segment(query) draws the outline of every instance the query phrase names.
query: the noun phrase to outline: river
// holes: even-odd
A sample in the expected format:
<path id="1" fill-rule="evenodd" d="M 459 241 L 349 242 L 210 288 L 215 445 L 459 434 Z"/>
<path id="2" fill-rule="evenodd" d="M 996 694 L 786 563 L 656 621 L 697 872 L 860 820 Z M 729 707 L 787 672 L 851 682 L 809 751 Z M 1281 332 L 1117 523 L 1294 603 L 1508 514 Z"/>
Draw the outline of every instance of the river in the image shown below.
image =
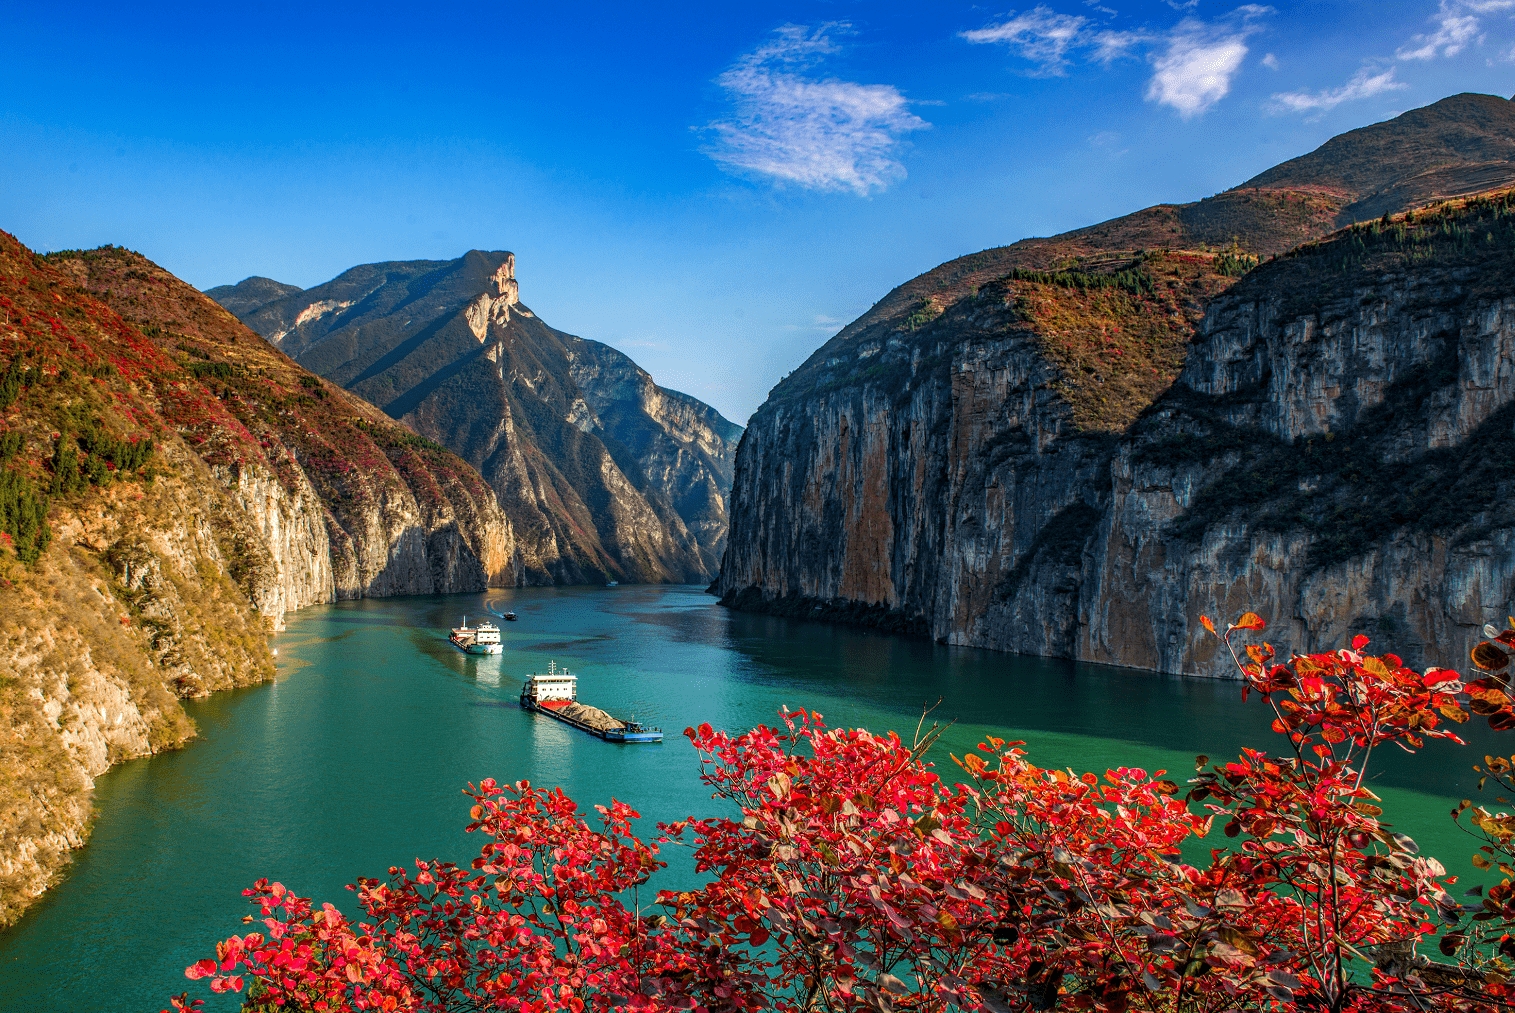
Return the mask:
<path id="1" fill-rule="evenodd" d="M 969 649 L 818 624 L 727 612 L 696 587 L 531 588 L 474 595 L 364 600 L 310 608 L 292 615 L 280 636 L 277 681 L 189 704 L 202 736 L 183 750 L 122 764 L 97 780 L 94 833 L 59 885 L 0 938 L 0 1011 L 159 1011 L 181 990 L 207 999 L 206 1010 L 236 1010 L 237 1002 L 184 979 L 184 966 L 213 953 L 214 940 L 245 931 L 242 888 L 263 875 L 356 914 L 346 882 L 424 857 L 468 861 L 479 845 L 465 834 L 464 784 L 487 777 L 561 786 L 585 808 L 613 797 L 631 802 L 650 824 L 713 811 L 683 728 L 704 721 L 735 731 L 773 721 L 781 705 L 820 710 L 829 724 L 912 733 L 924 706 L 940 703 L 931 717 L 955 722 L 932 752 L 950 777 L 949 751 L 961 755 L 988 734 L 1027 741 L 1033 763 L 1098 771 L 1120 765 L 1172 770 L 1181 782 L 1198 752 L 1224 758 L 1245 744 L 1277 749 L 1265 706 L 1241 701 L 1237 683 L 1175 678 Z M 1473 845 L 1446 817 L 1450 806 L 1473 790 L 1472 762 L 1504 745 L 1484 729 L 1466 749 L 1438 743 L 1419 756 L 1392 758 L 1375 783 L 1389 820 L 1462 873 Z M 517 708 L 522 673 L 545 668 L 551 659 L 577 673 L 583 700 L 667 731 L 661 746 L 616 746 Z M 502 623 L 506 652 L 496 657 L 464 657 L 444 641 L 442 632 L 464 616 L 482 617 L 485 601 L 520 614 L 519 623 Z M 677 857 L 655 885 L 676 886 L 690 868 Z"/>

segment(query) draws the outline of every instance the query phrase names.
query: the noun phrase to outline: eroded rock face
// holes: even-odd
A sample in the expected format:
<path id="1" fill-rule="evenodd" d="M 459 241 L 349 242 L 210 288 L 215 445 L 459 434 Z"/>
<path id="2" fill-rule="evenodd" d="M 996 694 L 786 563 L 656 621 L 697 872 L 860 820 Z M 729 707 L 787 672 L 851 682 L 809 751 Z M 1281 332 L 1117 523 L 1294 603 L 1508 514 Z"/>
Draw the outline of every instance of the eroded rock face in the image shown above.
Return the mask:
<path id="1" fill-rule="evenodd" d="M 715 590 L 736 607 L 918 630 L 946 642 L 1195 675 L 1228 675 L 1199 619 L 1257 611 L 1270 621 L 1269 638 L 1281 651 L 1332 649 L 1362 632 L 1415 665 L 1463 666 L 1484 622 L 1503 622 L 1515 593 L 1515 438 L 1515 233 L 1503 225 L 1506 203 L 1418 216 L 1409 241 L 1363 227 L 1259 267 L 1211 302 L 1176 383 L 1122 432 L 1075 427 L 1064 374 L 1049 361 L 1040 322 L 978 297 L 963 297 L 918 329 L 844 332 L 806 378 L 809 390 L 781 387 L 750 423 L 736 461 L 730 541 Z"/>
<path id="2" fill-rule="evenodd" d="M 1506 274 L 1481 268 L 1431 267 L 1380 273 L 1367 285 L 1301 300 L 1290 271 L 1259 272 L 1216 302 L 1177 389 L 1133 433 L 1113 462 L 1111 504 L 1092 543 L 1077 657 L 1172 671 L 1212 672 L 1213 641 L 1199 635 L 1199 615 L 1224 616 L 1248 608 L 1270 618 L 1269 640 L 1282 650 L 1331 650 L 1361 632 L 1415 664 L 1462 667 L 1485 622 L 1503 622 L 1515 591 L 1515 519 L 1494 487 L 1486 488 L 1515 431 L 1515 299 Z M 1257 483 L 1254 506 L 1235 509 L 1219 490 Z"/>
<path id="3" fill-rule="evenodd" d="M 521 303 L 512 253 L 472 251 L 453 262 L 391 262 L 355 268 L 324 285 L 239 312 L 248 325 L 319 374 L 371 400 L 416 431 L 450 448 L 479 470 L 494 490 L 513 527 L 518 579 L 528 583 L 584 583 L 604 580 L 706 582 L 715 573 L 724 542 L 731 461 L 739 429 L 694 398 L 660 388 L 632 360 L 608 347 L 553 330 Z"/>
<path id="4" fill-rule="evenodd" d="M 518 583 L 521 568 L 509 522 L 491 491 L 463 461 L 421 440 L 367 403 L 327 386 L 261 341 L 213 301 L 139 255 L 106 249 L 59 261 L 58 267 L 138 326 L 154 334 L 167 354 L 185 356 L 184 348 L 225 361 L 232 371 L 203 392 L 214 412 L 186 412 L 174 420 L 196 431 L 204 458 L 257 531 L 243 546 L 252 600 L 281 628 L 285 611 L 316 603 L 361 597 L 460 592 Z M 260 279 L 219 290 L 239 306 L 256 306 L 255 299 L 296 296 L 301 290 Z M 323 298 L 300 310 L 306 324 L 342 310 L 351 303 Z M 495 289 L 509 292 L 514 284 L 508 265 L 502 265 Z M 164 404 L 178 406 L 171 380 L 160 378 Z M 226 431 L 246 432 L 248 439 L 237 440 Z"/>
<path id="5" fill-rule="evenodd" d="M 0 371 L 26 367 L 23 384 L 0 403 L 0 473 L 26 503 L 46 496 L 50 543 L 12 526 L 0 541 L 0 925 L 8 924 L 51 883 L 87 836 L 93 778 L 118 761 L 176 747 L 195 733 L 179 700 L 274 677 L 268 638 L 290 610 L 340 598 L 475 590 L 520 582 L 521 566 L 510 525 L 488 484 L 462 460 L 358 399 L 299 368 L 206 297 L 136 254 L 113 247 L 40 259 L 0 232 L 0 293 L 13 311 L 0 329 Z M 243 297 L 292 289 L 271 284 L 238 286 Z M 73 471 L 65 484 L 58 469 L 66 449 Z M 111 453 L 152 450 L 129 458 Z"/>
<path id="6" fill-rule="evenodd" d="M 57 878 L 72 849 L 82 846 L 87 836 L 93 779 L 121 760 L 177 747 L 195 732 L 178 699 L 272 679 L 274 668 L 266 640 L 272 625 L 231 577 L 239 540 L 244 544 L 257 533 L 203 463 L 177 443 L 168 442 L 157 457 L 158 478 L 150 485 L 120 483 L 88 501 L 55 508 L 53 548 L 26 572 L 10 566 L 0 594 L 0 679 L 7 739 L 0 751 L 0 926 L 10 923 Z"/>
<path id="7" fill-rule="evenodd" d="M 1078 433 L 1037 342 L 1006 306 L 958 308 L 926 333 L 923 344 L 897 350 L 904 367 L 893 382 L 768 403 L 750 422 L 737 457 L 731 535 L 716 590 L 729 597 L 757 587 L 765 600 L 812 599 L 821 615 L 844 602 L 883 606 L 863 613 L 863 622 L 921 631 L 944 641 L 1031 653 L 1068 655 L 1076 632 L 1083 535 L 1102 506 L 1111 450 L 1107 436 Z"/>

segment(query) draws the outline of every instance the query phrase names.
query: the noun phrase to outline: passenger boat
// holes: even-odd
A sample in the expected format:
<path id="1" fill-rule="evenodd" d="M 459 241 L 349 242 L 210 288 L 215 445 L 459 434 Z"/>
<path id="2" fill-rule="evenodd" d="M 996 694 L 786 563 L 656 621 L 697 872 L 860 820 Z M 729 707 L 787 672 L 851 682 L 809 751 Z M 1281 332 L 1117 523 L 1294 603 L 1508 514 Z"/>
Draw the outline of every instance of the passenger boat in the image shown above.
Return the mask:
<path id="1" fill-rule="evenodd" d="M 663 730 L 656 728 L 648 729 L 631 719 L 615 719 L 601 709 L 578 702 L 576 695 L 577 678 L 566 669 L 558 669 L 555 662 L 550 662 L 548 674 L 533 673 L 528 675 L 522 687 L 520 701 L 522 708 L 542 713 L 607 741 L 628 744 L 662 742 Z"/>
<path id="2" fill-rule="evenodd" d="M 475 627 L 468 627 L 465 615 L 462 626 L 451 629 L 449 640 L 457 648 L 467 654 L 484 655 L 497 655 L 503 652 L 499 628 L 493 624 L 484 622 Z"/>

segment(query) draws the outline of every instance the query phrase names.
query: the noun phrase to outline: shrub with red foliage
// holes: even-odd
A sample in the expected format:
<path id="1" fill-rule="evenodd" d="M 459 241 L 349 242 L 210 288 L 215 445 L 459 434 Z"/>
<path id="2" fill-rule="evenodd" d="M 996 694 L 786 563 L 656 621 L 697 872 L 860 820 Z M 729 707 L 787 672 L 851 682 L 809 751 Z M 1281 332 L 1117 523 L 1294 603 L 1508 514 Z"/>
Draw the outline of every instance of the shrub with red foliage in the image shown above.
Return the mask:
<path id="1" fill-rule="evenodd" d="M 1033 767 L 1018 744 L 991 739 L 957 762 L 968 781 L 947 784 L 923 758 L 939 728 L 905 743 L 896 736 L 827 728 L 817 714 L 784 711 L 782 725 L 733 736 L 705 725 L 685 731 L 701 758 L 701 778 L 733 812 L 666 825 L 656 845 L 633 836 L 631 808 L 613 801 L 593 828 L 561 792 L 484 782 L 474 789 L 471 829 L 486 839 L 470 870 L 435 861 L 356 884 L 363 919 L 357 924 L 261 880 L 251 891 L 268 932 L 229 939 L 187 973 L 219 990 L 249 987 L 253 1007 L 346 1010 L 854 1010 L 1227 1010 L 1500 1010 L 1510 1008 L 1510 935 L 1457 929 L 1466 914 L 1447 892 L 1456 879 L 1386 824 L 1364 777 L 1376 748 L 1416 749 L 1429 737 L 1456 739 L 1471 687 L 1447 669 L 1415 674 L 1392 655 L 1368 656 L 1361 637 L 1350 648 L 1274 663 L 1265 643 L 1234 652 L 1245 694 L 1261 696 L 1287 746 L 1275 755 L 1251 748 L 1224 765 L 1200 757 L 1186 791 L 1162 772 L 1120 767 L 1099 776 Z M 657 893 L 664 917 L 645 911 L 641 889 L 661 863 L 658 846 L 691 846 L 703 887 Z M 1508 881 L 1472 918 L 1508 929 L 1511 903 Z M 1491 848 L 1510 848 L 1515 818 L 1482 815 Z M 1417 953 L 1419 942 L 1433 936 L 1455 963 L 1433 963 Z M 1223 633 L 1225 643 L 1264 624 L 1250 612 Z M 1216 828 L 1221 832 L 1205 861 L 1184 860 Z M 1514 777 L 1515 759 L 1491 766 L 1491 777 Z"/>

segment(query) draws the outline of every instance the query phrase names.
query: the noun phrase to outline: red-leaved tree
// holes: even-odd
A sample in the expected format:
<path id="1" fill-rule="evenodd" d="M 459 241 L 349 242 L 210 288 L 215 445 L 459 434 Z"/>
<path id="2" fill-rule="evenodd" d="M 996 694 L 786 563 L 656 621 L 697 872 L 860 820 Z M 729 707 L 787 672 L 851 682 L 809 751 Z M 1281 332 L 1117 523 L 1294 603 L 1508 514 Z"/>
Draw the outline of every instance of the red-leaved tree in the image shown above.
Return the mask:
<path id="1" fill-rule="evenodd" d="M 630 830 L 637 813 L 614 801 L 592 826 L 563 793 L 486 781 L 470 789 L 472 823 L 485 842 L 469 869 L 438 861 L 356 884 L 359 922 L 261 881 L 251 891 L 265 930 L 227 940 L 187 972 L 218 991 L 247 989 L 251 1008 L 273 1010 L 597 1010 L 786 1011 L 1086 1010 L 1217 1013 L 1232 1010 L 1428 1010 L 1490 1013 L 1515 1007 L 1508 985 L 1515 903 L 1509 879 L 1470 913 L 1447 890 L 1456 879 L 1387 824 L 1366 779 L 1376 750 L 1417 750 L 1428 737 L 1452 738 L 1471 707 L 1500 727 L 1511 707 L 1493 652 L 1515 643 L 1515 631 L 1479 648 L 1473 660 L 1491 674 L 1466 685 L 1452 670 L 1411 671 L 1395 655 L 1367 656 L 1360 636 L 1350 648 L 1277 662 L 1266 643 L 1237 650 L 1232 640 L 1264 625 L 1250 612 L 1220 634 L 1244 682 L 1272 711 L 1282 750 L 1249 750 L 1221 765 L 1200 756 L 1186 788 L 1158 772 L 1124 767 L 1098 775 L 1033 767 L 1020 744 L 992 738 L 958 762 L 961 781 L 944 782 L 924 756 L 941 729 L 917 730 L 914 740 L 826 726 L 817 714 L 784 711 L 781 726 L 732 735 L 705 726 L 685 731 L 701 757 L 701 777 L 730 808 L 722 815 L 664 825 L 658 842 L 644 844 Z M 1515 819 L 1464 804 L 1485 843 L 1482 862 L 1515 878 Z M 666 846 L 690 847 L 704 886 L 642 896 Z M 1515 762 L 1489 758 L 1488 776 L 1515 781 Z M 1424 956 L 1430 936 L 1450 962 Z"/>

